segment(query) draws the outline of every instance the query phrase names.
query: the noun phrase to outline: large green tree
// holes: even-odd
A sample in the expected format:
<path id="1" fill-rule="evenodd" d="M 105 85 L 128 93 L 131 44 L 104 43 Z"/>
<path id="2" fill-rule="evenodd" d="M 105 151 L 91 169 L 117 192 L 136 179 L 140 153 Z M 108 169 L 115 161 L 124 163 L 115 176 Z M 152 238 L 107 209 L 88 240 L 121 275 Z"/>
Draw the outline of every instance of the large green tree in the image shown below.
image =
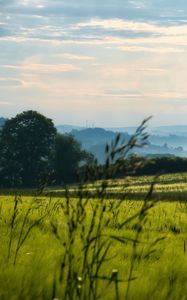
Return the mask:
<path id="1" fill-rule="evenodd" d="M 1 181 L 4 185 L 11 186 L 36 186 L 44 175 L 48 172 L 49 164 L 51 160 L 50 156 L 54 149 L 54 143 L 56 135 L 56 130 L 51 119 L 47 118 L 36 111 L 29 110 L 17 115 L 17 116 L 7 121 L 3 127 L 1 132 L 0 145 L 0 153 L 1 157 L 0 162 L 0 169 Z"/>

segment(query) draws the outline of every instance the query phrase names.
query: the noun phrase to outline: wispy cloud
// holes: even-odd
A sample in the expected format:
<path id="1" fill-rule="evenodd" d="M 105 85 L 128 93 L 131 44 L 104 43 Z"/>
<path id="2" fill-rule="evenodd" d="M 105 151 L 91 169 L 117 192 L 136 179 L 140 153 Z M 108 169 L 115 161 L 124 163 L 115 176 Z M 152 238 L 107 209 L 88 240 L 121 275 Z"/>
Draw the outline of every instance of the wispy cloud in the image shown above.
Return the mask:
<path id="1" fill-rule="evenodd" d="M 0 99 L 0 106 L 4 106 L 9 105 L 11 104 L 7 101 L 1 101 Z"/>
<path id="2" fill-rule="evenodd" d="M 86 56 L 70 53 L 64 53 L 62 54 L 57 54 L 56 57 L 60 58 L 64 58 L 70 60 L 80 60 L 84 61 L 95 60 L 95 57 L 91 56 Z"/>
<path id="3" fill-rule="evenodd" d="M 22 81 L 14 78 L 0 78 L 0 85 L 1 87 L 6 86 L 4 87 L 11 86 L 20 86 L 22 85 Z"/>
<path id="4" fill-rule="evenodd" d="M 157 73 L 162 74 L 166 72 L 167 72 L 167 70 L 162 68 L 153 68 L 149 67 L 151 68 L 145 68 L 137 69 L 137 71 L 147 73 L 147 72 L 150 73 Z"/>
<path id="5" fill-rule="evenodd" d="M 75 28 L 85 28 L 89 27 L 92 28 L 96 28 L 111 29 L 117 31 L 130 31 L 138 33 L 144 32 L 145 33 L 151 33 L 155 35 L 167 35 L 171 36 L 180 35 L 187 35 L 187 24 L 182 23 L 177 25 L 177 26 L 172 25 L 162 26 L 159 24 L 153 24 L 149 22 L 138 22 L 120 19 L 109 19 L 105 20 L 99 19 L 92 19 L 88 22 L 83 22 L 76 25 L 77 27 Z"/>
<path id="6" fill-rule="evenodd" d="M 186 52 L 184 51 L 186 50 L 182 49 L 167 47 L 152 47 L 146 46 L 148 47 L 138 46 L 122 46 L 117 48 L 117 49 L 125 52 L 140 52 L 157 53 L 163 54 L 170 53 L 179 53 Z"/>
<path id="7" fill-rule="evenodd" d="M 29 64 L 17 65 L 3 65 L 2 67 L 3 69 L 12 70 L 19 70 L 27 72 L 45 73 L 46 74 L 59 73 L 70 72 L 79 70 L 76 66 L 69 64 L 45 64 L 31 63 L 27 63 Z"/>

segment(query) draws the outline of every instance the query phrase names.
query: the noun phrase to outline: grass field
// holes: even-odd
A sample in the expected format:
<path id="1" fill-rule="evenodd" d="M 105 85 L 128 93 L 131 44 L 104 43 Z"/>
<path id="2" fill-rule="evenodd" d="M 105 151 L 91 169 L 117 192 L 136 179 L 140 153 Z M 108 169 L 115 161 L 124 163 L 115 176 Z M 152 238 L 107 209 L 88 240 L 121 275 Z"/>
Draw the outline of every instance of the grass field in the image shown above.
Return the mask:
<path id="1" fill-rule="evenodd" d="M 5 195 L 0 197 L 0 232 L 1 236 L 0 253 L 1 270 L 0 275 L 0 299 L 44 299 L 48 300 L 55 299 L 151 299 L 187 299 L 187 202 L 183 201 L 157 201 L 149 199 L 145 201 L 128 200 L 108 199 L 104 197 L 97 199 L 77 197 L 73 199 L 70 192 L 64 197 L 39 196 L 34 197 L 28 196 L 17 197 Z M 161 178 L 155 188 L 165 191 L 167 186 L 171 192 L 171 187 L 185 184 L 187 175 L 177 174 L 174 181 L 174 175 Z M 130 183 L 129 188 L 135 189 L 147 187 L 153 178 L 145 177 L 129 179 Z M 122 180 L 118 182 L 108 182 L 109 188 L 120 188 L 126 183 Z"/>
<path id="2" fill-rule="evenodd" d="M 144 198 L 149 190 L 151 184 L 154 180 L 153 176 L 141 176 L 137 177 L 127 177 L 123 179 L 109 180 L 107 182 L 107 198 L 130 199 L 144 199 Z M 179 173 L 175 174 L 168 174 L 160 176 L 156 181 L 157 183 L 154 188 L 153 197 L 160 200 L 164 200 L 168 201 L 172 200 L 177 201 L 187 201 L 187 173 Z M 51 193 L 53 197 L 64 196 L 66 192 L 62 189 L 58 188 L 54 189 L 55 188 L 46 189 L 46 194 Z M 86 194 L 89 192 L 92 197 L 96 190 L 102 184 L 99 182 L 94 185 L 86 185 L 84 188 Z M 71 195 L 74 196 L 77 194 L 76 189 L 73 185 L 70 189 Z"/>

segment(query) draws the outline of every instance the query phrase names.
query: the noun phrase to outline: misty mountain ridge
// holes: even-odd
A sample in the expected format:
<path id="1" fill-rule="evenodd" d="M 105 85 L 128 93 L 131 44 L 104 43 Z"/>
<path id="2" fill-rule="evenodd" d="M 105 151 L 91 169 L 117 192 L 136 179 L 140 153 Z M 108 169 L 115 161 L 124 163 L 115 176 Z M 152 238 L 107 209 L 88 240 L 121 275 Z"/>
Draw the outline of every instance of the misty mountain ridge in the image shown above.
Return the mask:
<path id="1" fill-rule="evenodd" d="M 181 136 L 179 135 L 186 136 L 187 138 L 187 125 L 166 125 L 164 126 L 148 126 L 147 129 L 148 133 L 152 134 L 164 136 L 164 135 L 168 136 L 169 135 L 176 135 Z M 125 132 L 129 134 L 133 134 L 136 131 L 137 127 L 138 126 L 133 126 L 127 127 L 129 126 L 125 127 L 105 127 L 101 129 L 103 129 L 108 131 L 119 132 L 124 133 Z M 57 125 L 57 128 L 59 132 L 63 133 L 68 133 L 75 129 L 76 130 L 80 130 L 92 128 L 93 130 L 93 127 L 86 127 L 82 126 L 70 125 Z M 95 128 L 100 128 L 102 127 L 94 127 Z"/>
<path id="2" fill-rule="evenodd" d="M 105 147 L 107 143 L 111 143 L 115 138 L 118 133 L 111 130 L 107 130 L 100 128 L 87 128 L 80 130 L 73 130 L 69 133 L 72 135 L 80 142 L 83 148 L 95 155 L 100 163 L 104 163 L 105 159 Z M 171 135 L 166 137 L 160 136 L 150 136 L 149 142 L 146 146 L 142 148 L 138 148 L 134 149 L 133 153 L 145 156 L 178 156 L 183 157 L 187 156 L 187 152 L 178 142 L 182 142 L 187 149 L 187 138 L 175 135 Z M 121 133 L 122 140 L 123 140 L 127 143 L 131 135 L 126 132 Z"/>

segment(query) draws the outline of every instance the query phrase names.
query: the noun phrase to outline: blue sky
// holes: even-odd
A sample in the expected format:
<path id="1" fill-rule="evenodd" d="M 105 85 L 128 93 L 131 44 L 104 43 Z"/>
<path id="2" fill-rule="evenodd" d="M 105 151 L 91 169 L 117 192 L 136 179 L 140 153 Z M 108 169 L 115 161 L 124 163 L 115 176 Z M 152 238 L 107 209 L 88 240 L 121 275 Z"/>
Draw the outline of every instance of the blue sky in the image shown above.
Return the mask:
<path id="1" fill-rule="evenodd" d="M 75 124 L 84 126 L 86 122 L 91 125 L 112 127 L 138 125 L 143 118 L 150 115 L 154 116 L 152 124 L 156 125 L 167 124 L 187 124 L 187 0 L 181 0 L 74 0 L 0 0 L 0 107 L 2 116 L 11 117 L 24 110 L 35 109 L 52 118 L 56 124 Z"/>

